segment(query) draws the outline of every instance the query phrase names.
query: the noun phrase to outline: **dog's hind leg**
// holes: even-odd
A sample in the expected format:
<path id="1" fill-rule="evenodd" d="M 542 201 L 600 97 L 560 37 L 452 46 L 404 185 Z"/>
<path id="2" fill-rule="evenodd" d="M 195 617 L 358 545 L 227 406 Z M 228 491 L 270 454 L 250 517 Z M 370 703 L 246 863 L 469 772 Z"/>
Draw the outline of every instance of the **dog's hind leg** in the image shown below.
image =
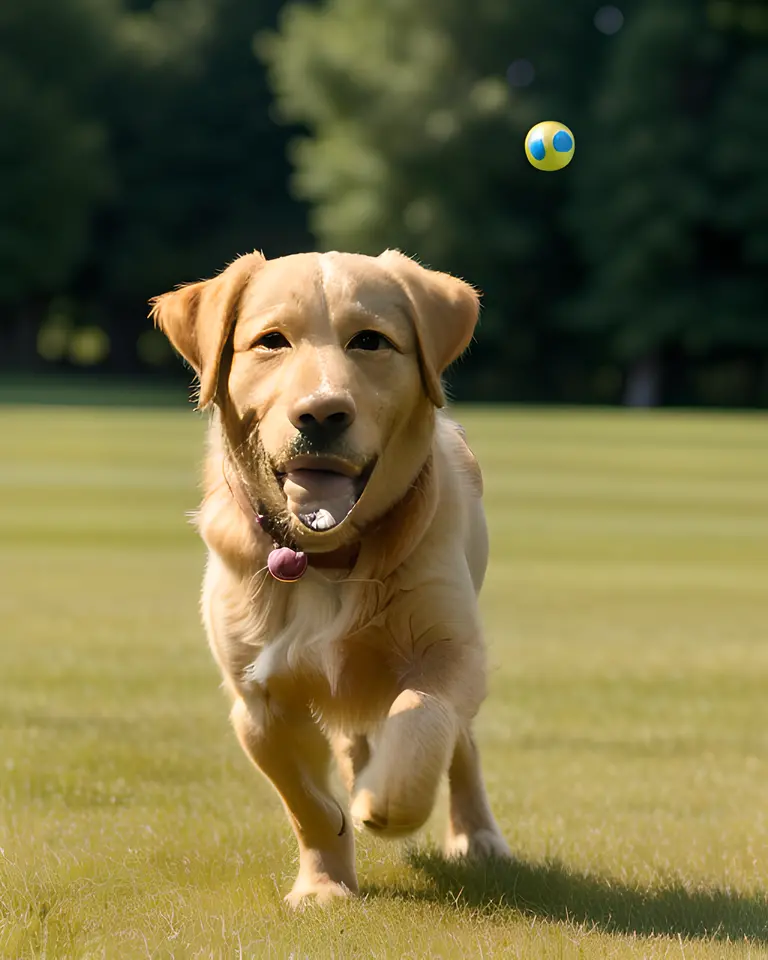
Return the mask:
<path id="1" fill-rule="evenodd" d="M 327 740 L 308 712 L 296 717 L 271 714 L 262 702 L 250 704 L 238 697 L 233 706 L 231 719 L 240 743 L 245 751 L 278 792 L 290 818 L 299 846 L 300 862 L 299 873 L 292 890 L 285 900 L 297 907 L 305 898 L 315 897 L 322 902 L 358 891 L 354 860 L 354 837 L 346 815 L 328 787 L 330 748 Z"/>
<path id="2" fill-rule="evenodd" d="M 497 825 L 489 804 L 481 771 L 479 752 L 469 727 L 464 725 L 459 731 L 449 770 L 450 804 L 450 815 L 446 849 L 447 855 L 451 857 L 481 857 L 485 856 L 510 857 L 510 851 Z"/>

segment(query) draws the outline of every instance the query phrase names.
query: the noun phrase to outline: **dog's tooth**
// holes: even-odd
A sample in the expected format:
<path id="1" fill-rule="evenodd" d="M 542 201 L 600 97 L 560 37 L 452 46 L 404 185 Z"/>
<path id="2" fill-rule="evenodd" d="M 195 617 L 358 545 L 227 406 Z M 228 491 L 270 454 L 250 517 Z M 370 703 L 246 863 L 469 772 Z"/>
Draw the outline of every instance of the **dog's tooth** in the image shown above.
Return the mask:
<path id="1" fill-rule="evenodd" d="M 317 511 L 312 524 L 313 528 L 320 531 L 327 530 L 336 525 L 336 522 L 330 511 L 323 509 Z"/>
<path id="2" fill-rule="evenodd" d="M 322 508 L 306 514 L 299 514 L 299 518 L 304 525 L 316 531 L 321 532 L 332 528 L 338 524 L 331 512 Z"/>

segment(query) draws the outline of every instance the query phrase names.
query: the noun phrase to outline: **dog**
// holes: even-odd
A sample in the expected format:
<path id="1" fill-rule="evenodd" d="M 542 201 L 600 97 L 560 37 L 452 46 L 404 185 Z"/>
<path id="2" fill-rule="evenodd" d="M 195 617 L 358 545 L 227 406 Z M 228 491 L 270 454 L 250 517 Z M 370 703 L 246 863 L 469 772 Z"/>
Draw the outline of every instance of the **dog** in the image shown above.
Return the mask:
<path id="1" fill-rule="evenodd" d="M 232 705 L 231 720 L 241 747 L 279 794 L 299 844 L 299 872 L 286 901 L 295 907 L 314 897 L 321 902 L 358 893 L 352 826 L 396 839 L 417 832 L 432 812 L 441 780 L 448 773 L 450 805 L 446 853 L 452 857 L 507 857 L 511 855 L 489 805 L 471 725 L 486 695 L 486 654 L 477 602 L 488 562 L 488 534 L 482 502 L 482 475 L 461 428 L 445 413 L 444 371 L 469 347 L 479 317 L 479 293 L 462 279 L 425 267 L 396 249 L 375 257 L 341 252 L 303 253 L 268 260 L 257 251 L 238 258 L 212 279 L 185 285 L 151 300 L 151 316 L 199 380 L 198 409 L 210 411 L 201 504 L 193 520 L 207 549 L 200 615 Z M 329 779 L 334 759 L 349 797 L 334 796 Z"/>

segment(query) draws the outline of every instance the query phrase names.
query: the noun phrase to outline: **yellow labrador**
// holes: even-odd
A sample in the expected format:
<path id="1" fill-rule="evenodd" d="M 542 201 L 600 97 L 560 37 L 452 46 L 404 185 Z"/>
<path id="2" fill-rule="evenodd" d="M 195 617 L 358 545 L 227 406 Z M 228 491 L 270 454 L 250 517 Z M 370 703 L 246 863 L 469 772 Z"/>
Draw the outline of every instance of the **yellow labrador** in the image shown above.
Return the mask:
<path id="1" fill-rule="evenodd" d="M 288 902 L 345 895 L 358 891 L 351 820 L 383 837 L 402 837 L 419 829 L 431 813 L 441 778 L 448 772 L 451 810 L 446 852 L 453 856 L 510 855 L 489 806 L 470 725 L 486 694 L 486 658 L 477 601 L 487 565 L 488 546 L 479 469 L 459 427 L 445 415 L 441 373 L 468 347 L 478 319 L 478 295 L 468 284 L 449 275 L 426 269 L 396 250 L 374 257 L 346 253 L 300 254 L 268 261 L 257 252 L 241 257 L 213 279 L 187 285 L 153 300 L 153 318 L 200 378 L 199 407 L 212 409 L 198 529 L 209 551 L 202 593 L 202 619 L 232 702 L 232 723 L 244 751 L 278 791 L 298 840 L 301 866 Z M 350 795 L 343 803 L 332 794 L 328 780 L 333 755 Z"/>

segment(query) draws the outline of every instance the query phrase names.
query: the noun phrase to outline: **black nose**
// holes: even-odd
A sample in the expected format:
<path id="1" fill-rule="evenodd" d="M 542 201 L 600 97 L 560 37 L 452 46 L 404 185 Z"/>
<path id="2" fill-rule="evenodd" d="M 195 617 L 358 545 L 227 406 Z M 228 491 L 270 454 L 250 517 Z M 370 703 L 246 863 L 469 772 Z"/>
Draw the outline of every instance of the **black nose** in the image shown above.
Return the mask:
<path id="1" fill-rule="evenodd" d="M 351 422 L 351 418 L 346 413 L 338 412 L 321 421 L 308 414 L 301 417 L 299 427 L 300 436 L 313 448 L 320 450 L 329 450 L 341 437 L 347 429 Z"/>
<path id="2" fill-rule="evenodd" d="M 293 425 L 309 439 L 319 442 L 329 443 L 336 439 L 351 426 L 355 418 L 356 410 L 352 397 L 346 393 L 334 393 L 308 396 L 294 404 L 289 413 L 289 417 Z"/>
<path id="3" fill-rule="evenodd" d="M 347 411 L 337 411 L 323 418 L 319 418 L 311 413 L 304 413 L 299 416 L 299 429 L 323 429 L 344 430 L 352 423 L 352 417 Z"/>

